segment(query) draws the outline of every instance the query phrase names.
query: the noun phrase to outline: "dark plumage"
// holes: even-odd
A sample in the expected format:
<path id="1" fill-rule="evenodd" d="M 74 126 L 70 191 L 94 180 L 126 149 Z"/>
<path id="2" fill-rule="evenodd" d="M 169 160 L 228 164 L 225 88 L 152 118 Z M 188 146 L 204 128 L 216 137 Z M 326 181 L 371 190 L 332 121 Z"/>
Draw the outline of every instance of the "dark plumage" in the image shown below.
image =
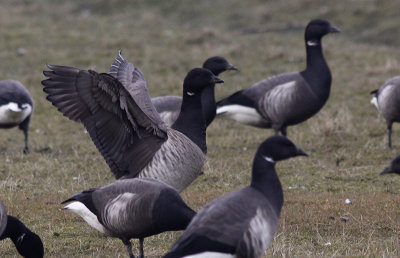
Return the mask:
<path id="1" fill-rule="evenodd" d="M 224 195 L 208 203 L 192 220 L 183 234 L 172 247 L 171 251 L 165 256 L 166 258 L 179 257 L 196 254 L 200 257 L 209 257 L 213 254 L 218 255 L 237 255 L 234 257 L 260 257 L 267 248 L 276 230 L 283 202 L 283 194 L 281 184 L 275 170 L 275 162 L 299 155 L 306 155 L 306 153 L 297 147 L 285 137 L 279 136 L 274 136 L 269 138 L 261 144 L 255 156 L 253 163 L 252 177 L 250 186 L 241 189 Z"/>
<path id="2" fill-rule="evenodd" d="M 177 96 L 159 96 L 151 99 L 153 104 L 163 120 L 168 126 L 172 126 L 178 117 L 180 112 L 182 102 L 182 98 Z M 206 123 L 207 128 L 214 119 L 216 115 L 215 87 L 208 87 L 202 94 L 202 105 L 203 113 Z M 214 56 L 207 59 L 203 64 L 203 68 L 209 69 L 216 77 L 221 73 L 228 70 L 237 70 L 237 68 L 231 64 L 223 57 L 218 56 Z"/>
<path id="3" fill-rule="evenodd" d="M 400 122 L 400 76 L 391 78 L 387 81 L 378 89 L 370 93 L 375 95 L 371 101 L 371 103 L 375 105 L 380 113 L 382 114 L 386 121 L 388 138 L 388 147 L 391 148 L 392 146 L 391 142 L 392 124 L 395 122 Z"/>
<path id="4" fill-rule="evenodd" d="M 184 230 L 196 213 L 186 205 L 176 190 L 166 184 L 156 180 L 148 178 L 138 179 L 139 178 L 131 179 L 121 180 L 106 186 L 81 192 L 75 195 L 62 203 L 71 202 L 64 209 L 70 210 L 83 218 L 88 224 L 101 232 L 113 237 L 119 238 L 126 246 L 130 257 L 134 257 L 132 253 L 131 238 L 138 238 L 140 241 L 140 257 L 144 257 L 143 250 L 143 244 L 144 238 L 167 231 Z"/>
<path id="5" fill-rule="evenodd" d="M 63 66 L 47 65 L 52 71 L 43 72 L 49 79 L 42 81 L 48 99 L 59 111 L 72 120 L 83 123 L 93 141 L 117 179 L 140 177 L 151 177 L 162 181 L 181 191 L 187 187 L 201 172 L 205 161 L 206 143 L 206 129 L 201 106 L 201 94 L 203 90 L 223 81 L 216 77 L 208 69 L 196 68 L 191 70 L 185 78 L 183 86 L 183 99 L 181 111 L 177 120 L 171 128 L 167 127 L 159 116 L 151 102 L 146 86 L 146 82 L 140 70 L 124 60 L 120 53 L 112 65 L 109 74 Z"/>
<path id="6" fill-rule="evenodd" d="M 307 60 L 307 66 L 305 70 L 298 72 L 281 74 L 273 76 L 252 85 L 250 88 L 239 91 L 217 103 L 217 116 L 237 121 L 245 124 L 263 128 L 273 128 L 276 135 L 280 131 L 282 135 L 286 136 L 287 127 L 293 125 L 303 122 L 318 112 L 325 104 L 330 94 L 331 78 L 331 73 L 322 53 L 322 44 L 321 40 L 324 35 L 334 32 L 340 32 L 337 28 L 331 25 L 328 21 L 317 19 L 310 22 L 307 26 L 305 32 L 305 40 Z"/>
<path id="7" fill-rule="evenodd" d="M 385 169 L 380 172 L 380 175 L 386 174 L 390 174 L 391 173 L 400 175 L 400 155 L 398 156 L 392 160 L 390 164 L 384 168 Z"/>
<path id="8" fill-rule="evenodd" d="M 2 80 L 0 83 L 0 128 L 8 129 L 17 126 L 24 132 L 25 140 L 25 146 L 23 150 L 24 153 L 29 153 L 28 142 L 28 137 L 29 123 L 32 115 L 33 109 L 33 101 L 28 91 L 20 82 L 13 80 Z"/>
<path id="9" fill-rule="evenodd" d="M 43 244 L 39 236 L 34 233 L 27 228 L 21 221 L 14 217 L 7 214 L 6 208 L 0 200 L 0 240 L 3 240 L 7 238 L 10 238 L 16 247 L 20 255 L 24 257 L 34 258 L 43 257 L 44 251 Z"/>

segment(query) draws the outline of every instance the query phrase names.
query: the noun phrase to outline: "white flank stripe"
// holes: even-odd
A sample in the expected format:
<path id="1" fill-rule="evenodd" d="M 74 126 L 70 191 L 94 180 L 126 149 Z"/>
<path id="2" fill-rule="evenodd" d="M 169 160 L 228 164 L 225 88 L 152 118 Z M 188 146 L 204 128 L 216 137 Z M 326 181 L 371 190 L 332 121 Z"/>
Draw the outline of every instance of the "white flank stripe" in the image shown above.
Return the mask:
<path id="1" fill-rule="evenodd" d="M 117 196 L 117 197 L 112 200 L 110 200 L 107 204 L 105 208 L 105 218 L 102 219 L 105 221 L 103 221 L 107 228 L 116 230 L 120 227 L 122 227 L 128 223 L 129 223 L 128 219 L 129 211 L 127 210 L 127 206 L 130 200 L 131 200 L 137 196 L 137 194 L 127 192 Z"/>
<path id="2" fill-rule="evenodd" d="M 202 252 L 202 253 L 186 256 L 183 257 L 186 258 L 234 258 L 237 256 L 235 255 L 223 253 L 213 252 Z"/>
<path id="3" fill-rule="evenodd" d="M 247 250 L 253 250 L 256 257 L 260 256 L 264 253 L 267 248 L 273 237 L 273 233 L 271 231 L 271 227 L 266 219 L 266 215 L 261 209 L 257 209 L 256 215 L 252 219 L 250 222 L 248 232 L 244 237 L 244 241 L 248 247 Z"/>
<path id="4" fill-rule="evenodd" d="M 32 109 L 32 107 L 28 104 L 24 104 L 22 105 L 22 109 L 18 107 L 18 103 L 11 102 L 10 103 L 3 105 L 0 106 L 0 124 L 18 124 L 25 120 L 31 113 Z"/>
<path id="5" fill-rule="evenodd" d="M 217 108 L 216 114 L 221 116 L 223 118 L 227 118 L 245 124 L 252 125 L 257 124 L 262 121 L 264 120 L 257 111 L 253 108 L 235 104 L 236 105 L 228 105 L 220 107 Z"/>
<path id="6" fill-rule="evenodd" d="M 80 216 L 92 227 L 96 229 L 102 233 L 105 233 L 105 230 L 98 220 L 96 215 L 89 210 L 83 203 L 76 201 L 71 203 L 64 207 L 64 209 L 68 210 Z"/>

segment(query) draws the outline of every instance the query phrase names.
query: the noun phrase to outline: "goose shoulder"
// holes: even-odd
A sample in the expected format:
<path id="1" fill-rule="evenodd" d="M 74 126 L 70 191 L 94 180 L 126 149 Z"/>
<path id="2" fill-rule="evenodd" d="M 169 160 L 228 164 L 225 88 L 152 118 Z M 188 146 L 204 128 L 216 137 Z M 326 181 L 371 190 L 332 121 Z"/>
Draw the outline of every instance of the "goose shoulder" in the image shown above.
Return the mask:
<path id="1" fill-rule="evenodd" d="M 21 82 L 14 80 L 1 80 L 0 83 L 0 105 L 6 103 L 10 102 L 10 100 L 19 104 L 23 104 L 24 103 L 28 104 L 33 105 L 33 101 L 31 96 L 29 92 Z"/>
<path id="2" fill-rule="evenodd" d="M 153 158 L 138 176 L 144 178 L 148 177 L 155 178 L 163 182 L 164 182 L 178 190 L 179 192 L 186 188 L 190 183 L 202 173 L 202 168 L 206 159 L 206 156 L 198 146 L 184 134 L 174 129 L 168 129 L 168 139 L 155 154 Z"/>
<path id="3" fill-rule="evenodd" d="M 116 62 L 120 65 L 116 74 L 117 78 L 111 75 L 88 70 L 82 70 L 71 67 L 48 65 L 51 70 L 43 72 L 49 79 L 42 81 L 44 91 L 48 94 L 47 99 L 67 117 L 75 121 L 83 123 L 97 148 L 101 153 L 117 179 L 128 174 L 132 177 L 136 176 L 146 165 L 167 139 L 167 128 L 152 105 L 143 76 L 139 69 L 128 63 L 119 56 Z"/>
<path id="4" fill-rule="evenodd" d="M 155 202 L 163 189 L 168 186 L 155 180 L 141 179 L 128 180 L 121 180 L 111 185 L 100 188 L 93 193 L 92 197 L 94 205 L 99 212 L 98 217 L 100 222 L 107 230 L 110 235 L 115 236 L 124 236 L 128 238 L 142 237 L 151 229 L 151 225 L 154 223 L 152 213 Z"/>
<path id="5" fill-rule="evenodd" d="M 272 208 L 266 199 L 261 193 L 254 189 L 248 187 L 225 195 L 207 204 L 193 219 L 181 237 L 171 250 L 172 252 L 176 249 L 185 249 L 191 242 L 198 241 L 198 238 L 206 237 L 216 246 L 220 245 L 223 250 L 228 253 L 234 253 L 240 251 L 240 253 L 251 252 L 250 250 L 254 250 L 254 245 L 261 244 L 264 250 L 272 237 L 276 229 L 278 220 L 278 215 Z M 242 257 L 253 257 L 251 256 L 239 256 Z"/>
<path id="6" fill-rule="evenodd" d="M 311 116 L 323 106 L 324 102 L 319 100 L 318 96 L 312 91 L 308 84 L 300 74 L 301 73 L 288 74 L 281 79 L 279 84 L 269 89 L 261 98 L 258 103 L 258 109 L 263 116 L 264 117 L 269 119 L 275 123 L 280 123 L 278 122 L 289 124 L 304 120 L 304 118 Z"/>

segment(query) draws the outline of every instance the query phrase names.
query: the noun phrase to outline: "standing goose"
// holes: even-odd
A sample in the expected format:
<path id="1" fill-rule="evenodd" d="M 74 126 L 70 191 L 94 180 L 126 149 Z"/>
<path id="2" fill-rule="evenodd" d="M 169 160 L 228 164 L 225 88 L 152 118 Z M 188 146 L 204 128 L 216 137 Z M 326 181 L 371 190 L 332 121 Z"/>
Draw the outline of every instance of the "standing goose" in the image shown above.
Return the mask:
<path id="1" fill-rule="evenodd" d="M 21 221 L 16 218 L 12 216 L 7 215 L 7 211 L 6 208 L 0 200 L 0 240 L 3 240 L 7 238 L 10 238 L 16 247 L 18 252 L 21 256 L 26 257 L 34 258 L 43 257 L 44 251 L 43 244 L 39 236 L 34 233 L 27 228 Z"/>
<path id="2" fill-rule="evenodd" d="M 177 96 L 159 96 L 151 99 L 153 104 L 163 121 L 169 126 L 170 126 L 175 122 L 179 115 L 181 107 L 182 102 L 182 98 Z M 215 87 L 208 87 L 203 91 L 202 96 L 202 103 L 203 113 L 206 123 L 206 128 L 212 122 L 216 115 Z M 216 76 L 225 71 L 230 70 L 239 70 L 231 64 L 223 57 L 218 56 L 214 56 L 209 58 L 204 62 L 202 67 L 209 70 Z"/>
<path id="3" fill-rule="evenodd" d="M 224 195 L 208 203 L 192 220 L 183 234 L 172 247 L 171 251 L 164 258 L 182 257 L 260 257 L 266 250 L 276 230 L 283 202 L 283 195 L 281 183 L 275 170 L 275 162 L 289 158 L 307 154 L 286 138 L 281 136 L 273 136 L 264 141 L 260 146 L 255 156 L 253 163 L 252 177 L 250 186 L 241 189 Z"/>
<path id="4" fill-rule="evenodd" d="M 89 225 L 103 233 L 113 237 L 120 238 L 126 247 L 131 258 L 134 257 L 130 240 L 132 238 L 138 238 L 140 243 L 140 257 L 144 258 L 143 247 L 144 238 L 167 231 L 184 230 L 196 213 L 186 205 L 179 194 L 175 189 L 160 181 L 149 178 L 136 178 L 121 180 L 116 182 L 96 189 L 91 189 L 77 194 L 62 203 L 71 202 L 63 208 L 77 214 L 83 218 Z"/>
<path id="5" fill-rule="evenodd" d="M 20 82 L 13 80 L 2 80 L 0 83 L 0 128 L 8 129 L 17 126 L 24 132 L 25 140 L 25 146 L 23 150 L 24 154 L 29 153 L 28 142 L 28 136 L 29 124 L 33 110 L 33 101 L 28 91 Z"/>
<path id="6" fill-rule="evenodd" d="M 139 177 L 149 177 L 157 179 L 170 185 L 181 191 L 200 175 L 205 161 L 206 143 L 205 123 L 202 115 L 201 94 L 203 90 L 223 81 L 215 76 L 208 69 L 196 68 L 191 70 L 183 81 L 183 98 L 181 112 L 177 120 L 171 128 L 167 127 L 159 116 L 151 102 L 146 86 L 146 82 L 140 70 L 127 62 L 119 55 L 111 67 L 109 74 L 63 66 L 47 65 L 53 71 L 44 71 L 44 75 L 50 78 L 42 82 L 48 99 L 59 111 L 72 120 L 83 123 L 91 138 L 109 166 L 116 179 Z"/>
<path id="7" fill-rule="evenodd" d="M 392 124 L 395 122 L 400 122 L 400 76 L 392 78 L 385 82 L 383 86 L 378 89 L 370 93 L 376 95 L 372 98 L 371 103 L 375 105 L 380 113 L 382 114 L 386 121 L 387 126 L 388 142 L 388 147 L 390 148 L 392 147 L 391 142 Z"/>
<path id="8" fill-rule="evenodd" d="M 318 112 L 325 104 L 330 94 L 331 78 L 331 72 L 323 56 L 321 39 L 326 34 L 340 31 L 325 20 L 317 19 L 311 21 L 307 26 L 305 32 L 305 40 L 307 60 L 307 66 L 305 70 L 298 72 L 281 74 L 273 76 L 252 85 L 250 88 L 239 91 L 217 103 L 217 116 L 237 121 L 245 124 L 263 128 L 273 128 L 276 135 L 280 131 L 282 135 L 286 136 L 287 132 L 287 126 L 298 124 L 308 119 Z"/>

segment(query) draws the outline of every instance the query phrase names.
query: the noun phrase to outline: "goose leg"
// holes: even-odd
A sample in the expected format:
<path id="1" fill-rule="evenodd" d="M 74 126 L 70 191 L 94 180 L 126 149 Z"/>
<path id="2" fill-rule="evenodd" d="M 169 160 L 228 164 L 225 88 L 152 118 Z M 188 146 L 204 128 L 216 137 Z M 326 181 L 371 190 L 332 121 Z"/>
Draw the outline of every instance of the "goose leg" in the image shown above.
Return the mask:
<path id="1" fill-rule="evenodd" d="M 392 125 L 392 124 L 389 124 L 387 128 L 388 138 L 388 147 L 391 149 L 392 148 L 391 141 Z"/>
<path id="2" fill-rule="evenodd" d="M 287 127 L 282 127 L 280 131 L 281 131 L 282 136 L 287 137 Z"/>
<path id="3" fill-rule="evenodd" d="M 23 150 L 23 153 L 26 154 L 30 153 L 29 152 L 28 143 L 28 130 L 24 130 L 25 142 L 24 140 L 25 146 Z"/>
<path id="4" fill-rule="evenodd" d="M 131 240 L 122 240 L 127 249 L 128 253 L 130 258 L 135 258 L 135 257 L 132 252 L 132 245 L 130 241 Z"/>
<path id="5" fill-rule="evenodd" d="M 144 250 L 143 248 L 144 238 L 140 238 L 139 240 L 140 248 L 139 246 L 140 250 L 140 253 L 138 258 L 144 258 Z"/>

